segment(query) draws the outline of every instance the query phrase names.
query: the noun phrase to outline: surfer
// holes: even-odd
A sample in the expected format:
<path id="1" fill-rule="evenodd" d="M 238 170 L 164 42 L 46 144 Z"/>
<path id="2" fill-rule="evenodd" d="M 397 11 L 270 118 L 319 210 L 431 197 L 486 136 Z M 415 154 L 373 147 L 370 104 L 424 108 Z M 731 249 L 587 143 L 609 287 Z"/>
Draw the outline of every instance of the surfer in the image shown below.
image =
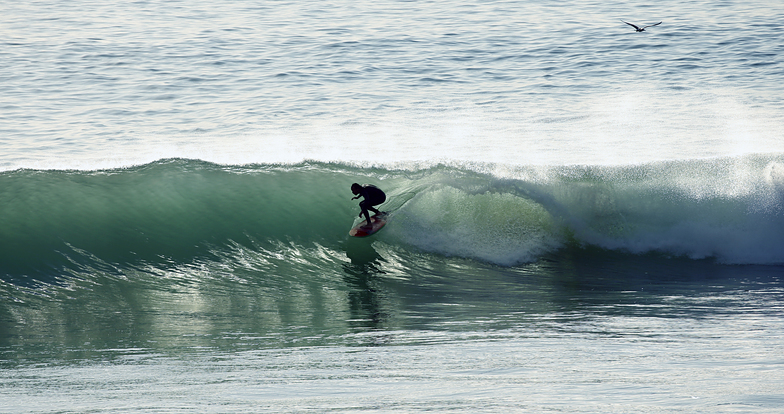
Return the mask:
<path id="1" fill-rule="evenodd" d="M 374 215 L 384 214 L 373 206 L 379 205 L 386 201 L 386 194 L 380 189 L 372 184 L 361 185 L 357 183 L 353 183 L 351 186 L 351 191 L 356 196 L 351 199 L 354 200 L 364 196 L 364 200 L 359 203 L 361 210 L 359 217 L 364 216 L 367 221 L 366 226 L 370 227 L 372 224 L 368 211 L 369 210 L 375 213 Z"/>

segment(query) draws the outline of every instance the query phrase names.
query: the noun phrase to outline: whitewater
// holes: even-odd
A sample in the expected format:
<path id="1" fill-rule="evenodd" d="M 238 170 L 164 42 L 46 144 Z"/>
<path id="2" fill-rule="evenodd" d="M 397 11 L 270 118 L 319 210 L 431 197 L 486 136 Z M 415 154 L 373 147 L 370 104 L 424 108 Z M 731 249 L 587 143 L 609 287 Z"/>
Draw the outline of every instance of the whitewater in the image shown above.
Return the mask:
<path id="1" fill-rule="evenodd" d="M 218 1 L 60 2 L 41 0 L 0 6 L 0 255 L 0 413 L 131 412 L 663 412 L 777 412 L 784 403 L 784 280 L 784 127 L 781 8 L 775 1 L 674 3 L 514 1 L 245 2 Z M 353 182 L 374 184 L 386 191 L 389 223 L 367 240 L 347 236 L 360 211 L 349 188 Z M 621 21 L 661 24 L 638 34 Z"/>

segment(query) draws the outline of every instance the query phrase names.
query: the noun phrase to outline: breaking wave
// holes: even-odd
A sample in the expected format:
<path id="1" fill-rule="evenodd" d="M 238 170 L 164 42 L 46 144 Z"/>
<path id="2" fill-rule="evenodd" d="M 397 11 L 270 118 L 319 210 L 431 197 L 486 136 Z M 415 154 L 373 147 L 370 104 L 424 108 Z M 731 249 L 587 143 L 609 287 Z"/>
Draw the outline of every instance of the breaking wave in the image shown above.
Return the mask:
<path id="1" fill-rule="evenodd" d="M 392 212 L 388 227 L 366 242 L 380 241 L 408 251 L 460 257 L 506 266 L 536 261 L 572 249 L 594 248 L 640 254 L 657 253 L 736 264 L 782 264 L 784 255 L 784 157 L 775 155 L 667 162 L 628 166 L 511 167 L 491 164 L 440 165 L 423 167 L 369 168 L 349 164 L 309 162 L 290 165 L 225 166 L 196 160 L 168 159 L 136 167 L 95 171 L 18 170 L 0 173 L 0 274 L 7 280 L 44 277 L 82 266 L 111 269 L 177 266 L 200 260 L 220 260 L 240 248 L 272 256 L 284 246 L 288 249 L 322 247 L 339 251 L 348 240 L 347 231 L 357 220 L 358 209 L 348 186 L 354 182 L 374 182 L 387 192 L 389 202 L 381 208 Z"/>

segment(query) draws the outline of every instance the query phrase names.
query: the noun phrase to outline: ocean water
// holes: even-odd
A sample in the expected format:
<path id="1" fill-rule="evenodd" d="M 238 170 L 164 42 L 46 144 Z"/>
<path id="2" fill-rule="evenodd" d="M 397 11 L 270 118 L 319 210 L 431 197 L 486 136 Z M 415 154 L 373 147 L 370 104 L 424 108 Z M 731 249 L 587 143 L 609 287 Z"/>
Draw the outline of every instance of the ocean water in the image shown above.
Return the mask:
<path id="1" fill-rule="evenodd" d="M 0 370 L 0 413 L 370 412 L 598 412 L 777 413 L 784 404 L 784 66 L 784 34 L 779 30 L 784 8 L 776 1 L 617 2 L 571 1 L 431 1 L 321 2 L 192 0 L 116 2 L 19 2 L 0 6 Z M 369 239 L 349 238 L 359 210 L 348 187 L 354 182 L 378 184 L 388 194 L 389 225 Z M 621 21 L 662 24 L 638 33 Z"/>

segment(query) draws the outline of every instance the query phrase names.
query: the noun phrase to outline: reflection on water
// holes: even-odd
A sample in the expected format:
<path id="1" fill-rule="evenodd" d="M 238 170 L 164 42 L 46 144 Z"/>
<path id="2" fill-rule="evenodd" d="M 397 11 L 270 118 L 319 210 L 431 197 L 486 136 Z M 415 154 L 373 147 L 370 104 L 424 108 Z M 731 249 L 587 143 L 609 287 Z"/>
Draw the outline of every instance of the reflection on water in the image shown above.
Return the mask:
<path id="1" fill-rule="evenodd" d="M 458 258 L 438 256 L 385 244 L 382 239 L 351 239 L 336 249 L 283 246 L 277 255 L 246 250 L 232 258 L 169 269 L 127 269 L 113 273 L 85 269 L 53 284 L 31 289 L 4 283 L 0 288 L 0 352 L 4 361 L 41 358 L 74 359 L 105 357 L 131 349 L 146 349 L 169 353 L 190 352 L 201 349 L 239 350 L 332 345 L 363 345 L 379 343 L 379 335 L 392 334 L 396 341 L 427 341 L 434 336 L 440 339 L 479 332 L 514 332 L 531 329 L 562 329 L 564 324 L 582 323 L 597 318 L 714 318 L 728 315 L 781 314 L 784 297 L 780 266 L 725 266 L 706 261 L 622 254 L 575 249 L 535 263 L 509 268 Z"/>
<path id="2" fill-rule="evenodd" d="M 343 263 L 345 274 L 344 281 L 349 288 L 348 299 L 348 305 L 352 315 L 351 324 L 356 327 L 383 328 L 384 321 L 389 319 L 389 314 L 383 311 L 379 295 L 384 294 L 378 290 L 377 276 L 386 273 L 382 270 L 384 259 L 373 247 L 371 240 L 352 238 L 345 243 L 346 255 L 351 263 Z"/>

